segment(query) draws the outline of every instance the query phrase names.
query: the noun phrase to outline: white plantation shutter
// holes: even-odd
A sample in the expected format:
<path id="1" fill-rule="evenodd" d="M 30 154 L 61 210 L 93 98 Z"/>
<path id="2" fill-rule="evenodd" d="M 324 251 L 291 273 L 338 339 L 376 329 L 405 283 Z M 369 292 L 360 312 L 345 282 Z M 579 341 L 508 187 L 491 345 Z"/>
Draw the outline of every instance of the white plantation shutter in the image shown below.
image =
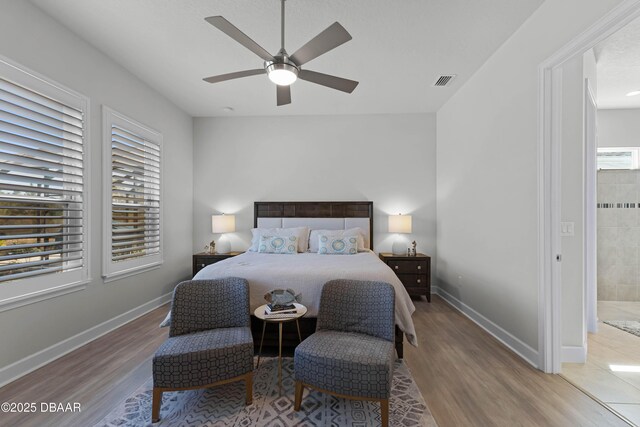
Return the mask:
<path id="1" fill-rule="evenodd" d="M 47 83 L 0 61 L 0 282 L 86 268 L 84 234 L 84 198 L 85 118 L 85 100 Z M 37 89 L 32 89 L 23 83 L 32 83 Z"/>
<path id="2" fill-rule="evenodd" d="M 161 135 L 105 107 L 104 109 L 105 145 L 108 149 L 108 191 L 110 204 L 108 235 L 105 240 L 108 244 L 104 276 L 109 277 L 127 274 L 156 265 L 161 261 L 162 234 L 161 229 Z"/>

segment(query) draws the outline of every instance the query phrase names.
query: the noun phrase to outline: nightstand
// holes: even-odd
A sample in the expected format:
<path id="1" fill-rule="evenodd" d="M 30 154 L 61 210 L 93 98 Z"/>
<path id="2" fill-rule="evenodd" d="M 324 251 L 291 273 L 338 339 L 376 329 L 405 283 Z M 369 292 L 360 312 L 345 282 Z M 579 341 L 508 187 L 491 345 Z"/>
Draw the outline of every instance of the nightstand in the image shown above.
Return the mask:
<path id="1" fill-rule="evenodd" d="M 244 252 L 232 252 L 225 254 L 202 252 L 193 255 L 193 265 L 192 272 L 195 277 L 195 274 L 206 266 L 217 262 L 223 260 L 239 255 Z"/>
<path id="2" fill-rule="evenodd" d="M 380 253 L 378 257 L 392 269 L 403 284 L 410 295 L 425 295 L 430 303 L 431 299 L 430 289 L 431 287 L 430 257 L 420 253 L 415 256 L 398 255 L 394 255 L 390 253 Z"/>

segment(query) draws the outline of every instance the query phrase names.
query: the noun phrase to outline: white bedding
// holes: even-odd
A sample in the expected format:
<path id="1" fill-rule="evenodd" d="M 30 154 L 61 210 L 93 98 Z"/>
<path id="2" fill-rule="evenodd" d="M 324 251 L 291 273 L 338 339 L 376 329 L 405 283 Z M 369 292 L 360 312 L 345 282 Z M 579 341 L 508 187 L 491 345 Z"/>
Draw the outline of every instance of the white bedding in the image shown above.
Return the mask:
<path id="1" fill-rule="evenodd" d="M 249 252 L 209 265 L 197 273 L 193 280 L 212 279 L 226 277 L 239 277 L 247 279 L 250 285 L 250 297 L 251 311 L 265 303 L 264 296 L 269 290 L 290 288 L 301 294 L 301 301 L 308 309 L 307 317 L 317 316 L 322 285 L 331 279 L 350 279 L 383 281 L 392 284 L 396 292 L 396 305 L 395 309 L 396 323 L 405 334 L 410 344 L 417 346 L 415 330 L 411 316 L 415 308 L 405 288 L 392 270 L 370 250 L 353 255 L 320 255 L 316 253 L 301 253 L 293 255 L 272 254 Z"/>

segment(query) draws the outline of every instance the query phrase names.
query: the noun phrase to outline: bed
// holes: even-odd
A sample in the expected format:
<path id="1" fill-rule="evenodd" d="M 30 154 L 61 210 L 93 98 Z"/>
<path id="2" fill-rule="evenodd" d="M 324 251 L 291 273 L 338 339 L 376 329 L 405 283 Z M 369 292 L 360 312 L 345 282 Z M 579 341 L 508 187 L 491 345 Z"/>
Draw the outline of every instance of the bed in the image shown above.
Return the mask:
<path id="1" fill-rule="evenodd" d="M 411 316 L 415 308 L 405 288 L 391 269 L 373 253 L 373 202 L 254 202 L 254 227 L 259 228 L 287 228 L 304 226 L 313 229 L 325 229 L 336 230 L 357 227 L 364 231 L 365 250 L 353 255 L 323 255 L 316 253 L 299 253 L 291 255 L 248 252 L 208 266 L 196 273 L 194 280 L 236 276 L 248 279 L 250 287 L 251 312 L 264 303 L 264 294 L 275 288 L 290 288 L 301 294 L 301 302 L 309 309 L 301 325 L 304 335 L 310 335 L 315 330 L 315 318 L 318 312 L 320 294 L 323 284 L 332 279 L 378 280 L 390 283 L 396 291 L 396 347 L 399 357 L 403 357 L 402 344 L 404 334 L 411 345 L 417 345 L 416 334 Z M 297 345 L 297 335 L 292 331 L 285 336 L 284 344 Z M 252 318 L 252 328 L 256 337 L 261 335 L 261 323 Z"/>

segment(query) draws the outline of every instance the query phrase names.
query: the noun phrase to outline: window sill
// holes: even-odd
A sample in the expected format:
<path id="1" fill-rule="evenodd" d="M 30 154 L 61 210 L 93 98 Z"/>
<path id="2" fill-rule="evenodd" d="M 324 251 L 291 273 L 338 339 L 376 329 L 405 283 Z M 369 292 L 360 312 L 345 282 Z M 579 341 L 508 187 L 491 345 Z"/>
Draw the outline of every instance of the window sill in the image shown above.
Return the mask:
<path id="1" fill-rule="evenodd" d="M 55 287 L 18 296 L 0 300 L 0 312 L 6 311 L 57 297 L 79 291 L 84 290 L 92 279 L 88 279 L 82 281 Z"/>
<path id="2" fill-rule="evenodd" d="M 129 277 L 146 272 L 162 267 L 163 262 L 162 260 L 156 262 L 120 271 L 111 273 L 103 274 L 104 283 L 109 283 L 113 282 Z"/>

